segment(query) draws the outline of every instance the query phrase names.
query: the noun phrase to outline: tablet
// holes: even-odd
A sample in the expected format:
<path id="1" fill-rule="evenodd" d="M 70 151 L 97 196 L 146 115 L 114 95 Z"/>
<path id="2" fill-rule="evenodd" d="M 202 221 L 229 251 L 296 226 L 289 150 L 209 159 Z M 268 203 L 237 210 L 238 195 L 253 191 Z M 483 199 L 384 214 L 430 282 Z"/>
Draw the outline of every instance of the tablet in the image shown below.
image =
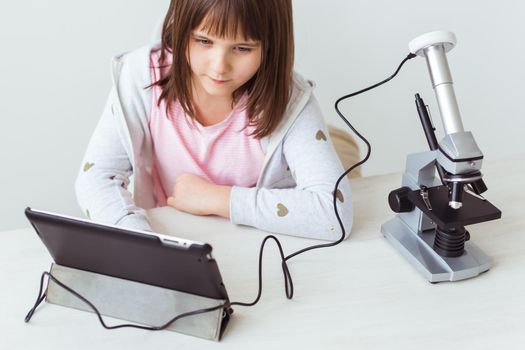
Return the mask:
<path id="1" fill-rule="evenodd" d="M 229 300 L 216 262 L 211 255 L 212 248 L 209 244 L 146 231 L 133 230 L 111 225 L 107 225 L 44 211 L 26 208 L 25 213 L 38 235 L 57 264 L 83 270 L 170 289 L 215 299 Z"/>

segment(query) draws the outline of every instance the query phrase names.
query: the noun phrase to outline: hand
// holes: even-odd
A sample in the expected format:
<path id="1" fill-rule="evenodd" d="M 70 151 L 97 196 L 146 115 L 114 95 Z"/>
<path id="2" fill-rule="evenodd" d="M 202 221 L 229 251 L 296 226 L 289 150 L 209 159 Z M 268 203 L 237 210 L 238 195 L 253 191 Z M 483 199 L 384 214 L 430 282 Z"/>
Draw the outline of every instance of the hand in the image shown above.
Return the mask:
<path id="1" fill-rule="evenodd" d="M 229 209 L 231 186 L 226 186 L 216 185 L 207 181 L 203 178 L 193 174 L 185 173 L 176 178 L 171 196 L 167 200 L 167 204 L 179 210 L 196 215 L 216 215 L 229 218 Z"/>

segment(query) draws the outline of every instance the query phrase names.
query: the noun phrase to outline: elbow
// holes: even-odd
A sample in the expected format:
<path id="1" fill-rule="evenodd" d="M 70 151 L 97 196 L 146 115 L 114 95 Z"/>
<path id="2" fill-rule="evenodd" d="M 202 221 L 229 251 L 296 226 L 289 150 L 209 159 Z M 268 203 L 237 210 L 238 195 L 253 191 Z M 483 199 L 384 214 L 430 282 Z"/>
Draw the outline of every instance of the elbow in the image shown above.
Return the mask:
<path id="1" fill-rule="evenodd" d="M 318 217 L 317 224 L 309 226 L 310 232 L 302 234 L 303 237 L 321 240 L 329 242 L 333 242 L 345 240 L 349 237 L 352 228 L 353 220 L 351 213 L 339 214 L 340 222 L 338 219 L 333 210 L 326 214 L 320 221 Z"/>
<path id="2" fill-rule="evenodd" d="M 318 204 L 316 208 L 312 213 L 308 226 L 309 233 L 304 235 L 306 237 L 332 242 L 340 241 L 347 239 L 351 233 L 353 222 L 353 211 L 352 204 L 350 200 L 337 201 L 337 214 L 336 212 L 333 203 L 332 195 L 327 196 L 319 196 Z"/>
<path id="3" fill-rule="evenodd" d="M 76 199 L 78 204 L 82 211 L 84 211 L 88 206 L 88 201 L 89 193 L 90 191 L 88 189 L 86 175 L 82 174 L 78 174 L 74 184 L 74 190 Z"/>
<path id="4" fill-rule="evenodd" d="M 332 242 L 346 240 L 350 235 L 352 228 L 353 223 L 353 219 L 351 215 L 341 218 L 341 222 L 335 218 L 331 221 L 330 231 L 331 229 L 331 237 L 328 239 Z"/>
<path id="5" fill-rule="evenodd" d="M 350 201 L 338 207 L 337 216 L 335 211 L 332 206 L 331 212 L 327 213 L 327 222 L 329 226 L 330 230 L 330 236 L 329 240 L 333 242 L 340 240 L 346 240 L 350 235 L 353 225 L 353 209 Z"/>
<path id="6" fill-rule="evenodd" d="M 74 189 L 75 195 L 77 202 L 81 207 L 82 205 L 82 200 L 83 196 L 81 175 L 77 175 L 77 177 L 74 183 Z"/>

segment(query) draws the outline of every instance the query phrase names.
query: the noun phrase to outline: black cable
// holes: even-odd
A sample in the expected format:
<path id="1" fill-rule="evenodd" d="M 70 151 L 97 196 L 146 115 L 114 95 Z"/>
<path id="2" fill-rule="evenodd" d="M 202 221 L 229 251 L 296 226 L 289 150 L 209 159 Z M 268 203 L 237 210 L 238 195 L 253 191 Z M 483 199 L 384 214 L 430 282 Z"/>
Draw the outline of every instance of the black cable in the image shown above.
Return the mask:
<path id="1" fill-rule="evenodd" d="M 34 305 L 28 313 L 24 319 L 26 323 L 31 319 L 36 309 L 45 298 L 46 297 L 46 293 L 44 292 L 43 294 L 43 288 L 44 280 L 46 272 L 44 272 L 41 277 L 39 291 L 36 301 Z"/>
<path id="2" fill-rule="evenodd" d="M 259 255 L 258 279 L 259 285 L 257 296 L 253 302 L 232 302 L 231 306 L 237 305 L 242 306 L 252 306 L 256 304 L 260 299 L 262 292 L 262 260 L 264 248 L 265 244 L 268 239 L 273 239 L 276 243 L 278 247 L 281 256 L 282 262 L 282 266 L 285 282 L 285 292 L 288 299 L 291 299 L 293 296 L 293 284 L 290 272 L 286 263 L 286 259 L 280 242 L 274 235 L 270 235 L 265 237 L 261 245 Z"/>
<path id="3" fill-rule="evenodd" d="M 236 305 L 249 307 L 258 303 L 262 293 L 262 260 L 265 243 L 272 238 L 277 244 L 281 258 L 281 264 L 284 277 L 286 298 L 292 299 L 294 291 L 292 278 L 287 263 L 287 261 L 296 256 L 310 250 L 334 246 L 342 242 L 345 237 L 345 230 L 337 208 L 337 193 L 340 182 L 353 170 L 364 163 L 369 159 L 371 152 L 371 146 L 367 139 L 358 132 L 344 116 L 338 107 L 339 103 L 346 99 L 368 91 L 386 83 L 396 76 L 405 62 L 415 57 L 415 54 L 410 53 L 406 56 L 392 75 L 386 79 L 378 83 L 353 93 L 343 96 L 336 101 L 334 106 L 337 113 L 340 117 L 347 125 L 367 146 L 367 151 L 364 158 L 352 166 L 341 175 L 336 182 L 333 194 L 333 201 L 334 211 L 341 228 L 342 233 L 340 238 L 336 241 L 329 243 L 310 246 L 295 252 L 285 257 L 280 241 L 273 235 L 266 236 L 261 244 L 259 254 L 258 281 L 259 285 L 256 298 L 251 302 L 228 302 L 214 307 L 196 310 L 178 315 L 163 325 L 156 327 L 143 326 L 130 324 L 124 324 L 113 326 L 107 326 L 97 308 L 85 298 L 59 281 L 47 271 L 42 274 L 39 292 L 37 299 L 33 307 L 26 316 L 25 322 L 29 322 L 35 311 L 40 304 L 45 298 L 47 294 L 42 293 L 44 281 L 46 276 L 58 285 L 68 291 L 88 305 L 96 314 L 103 327 L 107 329 L 113 329 L 129 327 L 155 331 L 165 329 L 181 318 L 227 308 Z"/>
<path id="4" fill-rule="evenodd" d="M 261 245 L 259 259 L 259 286 L 257 296 L 253 302 L 249 303 L 234 302 L 230 305 L 252 306 L 256 304 L 260 298 L 262 290 L 262 254 L 265 242 L 269 237 L 275 240 L 279 248 L 282 260 L 282 266 L 285 282 L 285 292 L 288 299 L 293 299 L 293 281 L 287 265 L 287 261 L 296 256 L 310 250 L 334 246 L 341 243 L 345 237 L 345 230 L 337 208 L 337 193 L 340 182 L 353 170 L 364 163 L 369 159 L 371 152 L 371 146 L 367 139 L 358 132 L 344 116 L 338 107 L 339 103 L 346 99 L 363 93 L 384 84 L 394 78 L 399 72 L 405 62 L 415 57 L 415 54 L 409 53 L 402 61 L 392 75 L 386 79 L 378 83 L 353 93 L 343 96 L 336 101 L 334 106 L 336 111 L 341 118 L 356 135 L 366 144 L 367 148 L 366 156 L 360 161 L 352 166 L 341 175 L 336 182 L 333 194 L 333 201 L 334 211 L 341 228 L 342 233 L 340 238 L 334 242 L 310 246 L 295 252 L 283 258 L 282 247 L 278 239 L 273 236 L 267 236 Z"/>

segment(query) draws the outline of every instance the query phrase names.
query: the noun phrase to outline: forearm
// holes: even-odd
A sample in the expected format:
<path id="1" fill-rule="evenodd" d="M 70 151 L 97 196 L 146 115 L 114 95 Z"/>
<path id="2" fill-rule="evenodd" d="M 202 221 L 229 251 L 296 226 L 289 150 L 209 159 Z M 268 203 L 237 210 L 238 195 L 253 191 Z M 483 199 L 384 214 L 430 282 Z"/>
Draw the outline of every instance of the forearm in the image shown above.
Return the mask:
<path id="1" fill-rule="evenodd" d="M 123 226 L 136 229 L 151 229 L 144 209 L 137 207 L 133 201 L 131 193 L 122 186 L 128 182 L 124 180 L 124 175 L 116 175 L 110 176 L 103 173 L 105 172 L 95 168 L 90 170 L 90 173 L 86 173 L 82 170 L 75 183 L 75 187 L 78 203 L 87 217 L 97 222 Z"/>
<path id="2" fill-rule="evenodd" d="M 252 226 L 262 230 L 279 233 L 310 238 L 334 241 L 341 237 L 342 232 L 333 208 L 333 197 L 329 191 L 317 191 L 294 188 L 288 189 L 244 188 L 234 187 L 231 196 L 231 221 L 236 224 L 240 224 Z M 352 224 L 352 212 L 351 197 L 349 187 L 345 184 L 339 188 L 341 192 L 337 201 L 338 211 L 345 228 L 346 238 L 350 232 Z"/>

